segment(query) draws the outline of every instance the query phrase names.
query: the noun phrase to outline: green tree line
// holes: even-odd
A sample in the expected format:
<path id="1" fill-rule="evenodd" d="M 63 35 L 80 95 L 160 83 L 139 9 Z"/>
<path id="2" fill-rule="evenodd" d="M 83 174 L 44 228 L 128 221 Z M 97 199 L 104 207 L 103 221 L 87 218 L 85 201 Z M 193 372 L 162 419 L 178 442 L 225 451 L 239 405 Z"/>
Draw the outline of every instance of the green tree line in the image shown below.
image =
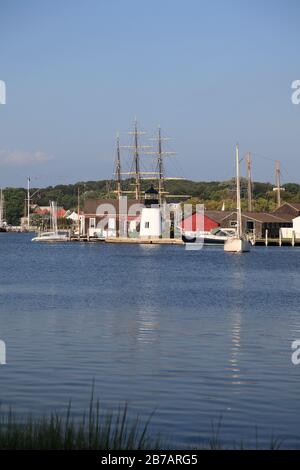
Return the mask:
<path id="1" fill-rule="evenodd" d="M 59 206 L 72 210 L 77 210 L 78 200 L 78 189 L 80 196 L 80 207 L 83 208 L 85 198 L 115 198 L 115 182 L 108 180 L 79 182 L 74 184 L 50 186 L 43 188 L 32 188 L 30 193 L 35 194 L 30 203 L 48 207 L 50 200 L 55 200 Z M 208 209 L 221 209 L 224 202 L 226 209 L 233 209 L 235 205 L 235 180 L 226 181 L 199 182 L 188 180 L 165 181 L 165 188 L 170 194 L 169 201 L 183 200 L 178 196 L 186 196 L 185 200 L 194 203 L 204 203 Z M 21 216 L 25 216 L 27 192 L 25 188 L 10 188 L 4 188 L 5 210 L 5 216 L 8 224 L 19 225 Z M 276 207 L 273 187 L 271 183 L 254 182 L 252 186 L 253 196 L 253 211 L 273 211 Z M 289 202 L 300 202 L 300 185 L 295 183 L 287 183 L 282 194 L 283 200 Z M 247 181 L 242 178 L 241 185 L 242 207 L 247 209 Z M 123 182 L 123 189 L 128 191 L 133 189 L 134 181 L 129 179 Z M 143 182 L 142 189 L 148 189 L 150 182 Z"/>

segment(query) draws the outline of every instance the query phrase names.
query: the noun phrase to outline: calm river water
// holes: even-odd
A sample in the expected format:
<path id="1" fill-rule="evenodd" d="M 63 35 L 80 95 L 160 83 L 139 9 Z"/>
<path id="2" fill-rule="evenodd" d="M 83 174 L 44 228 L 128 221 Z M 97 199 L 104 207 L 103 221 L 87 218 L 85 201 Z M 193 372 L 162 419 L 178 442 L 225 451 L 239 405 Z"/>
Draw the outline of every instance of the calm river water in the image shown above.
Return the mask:
<path id="1" fill-rule="evenodd" d="M 88 406 L 93 381 L 103 409 L 112 409 L 127 402 L 132 414 L 147 418 L 155 410 L 150 429 L 161 434 L 174 446 L 185 448 L 202 444 L 212 436 L 212 423 L 216 426 L 221 419 L 220 437 L 228 447 L 241 442 L 254 447 L 257 435 L 260 446 L 269 446 L 272 436 L 284 439 L 283 447 L 300 447 L 300 367 L 291 363 L 291 341 L 300 338 L 300 248 L 255 248 L 250 255 L 232 255 L 211 247 L 198 251 L 188 251 L 179 246 L 143 246 L 73 243 L 45 245 L 31 243 L 29 234 L 0 234 L 0 338 L 7 343 L 7 364 L 0 366 L 0 399 L 4 406 L 10 404 L 19 412 L 38 414 L 65 410 L 70 398 L 75 412 L 81 413 Z"/>

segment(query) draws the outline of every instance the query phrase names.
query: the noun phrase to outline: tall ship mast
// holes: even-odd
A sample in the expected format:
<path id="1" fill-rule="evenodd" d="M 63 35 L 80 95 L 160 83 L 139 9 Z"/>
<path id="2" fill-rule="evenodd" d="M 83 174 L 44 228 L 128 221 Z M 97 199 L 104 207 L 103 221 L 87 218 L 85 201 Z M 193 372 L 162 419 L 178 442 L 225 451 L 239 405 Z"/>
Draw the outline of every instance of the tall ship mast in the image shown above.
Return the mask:
<path id="1" fill-rule="evenodd" d="M 116 160 L 115 171 L 115 175 L 117 186 L 116 190 L 117 196 L 119 199 L 122 195 L 122 191 L 121 174 L 121 168 L 120 149 L 120 144 L 119 133 L 117 133 L 116 144 L 116 154 L 117 152 Z"/>
<path id="2" fill-rule="evenodd" d="M 142 145 L 140 141 L 142 136 L 147 133 L 138 129 L 137 121 L 135 118 L 133 130 L 128 134 L 133 137 L 131 145 L 120 145 L 120 141 L 119 134 L 117 134 L 116 144 L 115 177 L 116 187 L 115 192 L 119 198 L 124 194 L 134 194 L 136 201 L 143 201 L 142 181 L 149 180 L 157 189 L 159 197 L 159 205 L 162 206 L 168 197 L 185 198 L 190 197 L 186 195 L 172 195 L 167 192 L 165 186 L 165 182 L 169 180 L 182 180 L 185 178 L 179 177 L 166 177 L 165 172 L 164 158 L 176 154 L 175 152 L 165 151 L 163 148 L 163 142 L 170 139 L 162 136 L 161 126 L 158 127 L 157 135 L 150 140 L 155 141 L 155 147 L 152 145 Z M 130 172 L 122 172 L 121 159 L 121 149 L 128 149 L 132 152 Z M 141 154 L 146 155 L 151 155 L 155 157 L 155 167 L 154 171 L 143 171 L 141 163 Z M 124 190 L 122 187 L 122 176 L 134 179 L 133 183 L 134 189 Z"/>
<path id="3" fill-rule="evenodd" d="M 140 162 L 140 156 L 141 152 L 152 148 L 152 146 L 140 144 L 140 136 L 146 134 L 145 132 L 138 130 L 137 120 L 135 118 L 134 125 L 134 129 L 128 134 L 133 136 L 133 141 L 132 145 L 121 145 L 117 144 L 117 161 L 115 175 L 116 173 L 117 187 L 117 194 L 119 186 L 121 189 L 121 176 L 125 176 L 130 177 L 134 179 L 134 190 L 120 190 L 121 193 L 125 193 L 134 194 L 136 200 L 141 201 L 142 197 L 141 182 L 144 179 L 153 179 L 155 172 L 141 171 Z M 121 172 L 120 153 L 120 148 L 124 149 L 128 149 L 133 152 L 133 156 L 131 168 L 129 172 Z M 151 178 L 147 178 L 146 175 L 151 175 Z"/>
<path id="4" fill-rule="evenodd" d="M 140 164 L 140 157 L 139 150 L 138 135 L 137 122 L 135 119 L 134 130 L 134 173 L 133 171 L 135 178 L 135 197 L 138 201 L 141 197 L 141 185 Z"/>
<path id="5" fill-rule="evenodd" d="M 167 197 L 173 197 L 165 189 L 165 181 L 172 180 L 182 180 L 182 177 L 165 177 L 165 171 L 164 158 L 168 156 L 176 155 L 176 152 L 164 151 L 163 148 L 163 141 L 171 140 L 167 137 L 162 137 L 161 126 L 158 127 L 157 140 L 156 165 L 156 169 L 158 184 L 159 202 L 161 206 L 164 203 Z M 181 196 L 184 197 L 186 196 Z"/>
<path id="6" fill-rule="evenodd" d="M 158 131 L 158 153 L 157 157 L 158 175 L 158 184 L 159 198 L 160 206 L 162 203 L 162 195 L 164 191 L 164 168 L 162 150 L 161 129 L 160 125 Z"/>

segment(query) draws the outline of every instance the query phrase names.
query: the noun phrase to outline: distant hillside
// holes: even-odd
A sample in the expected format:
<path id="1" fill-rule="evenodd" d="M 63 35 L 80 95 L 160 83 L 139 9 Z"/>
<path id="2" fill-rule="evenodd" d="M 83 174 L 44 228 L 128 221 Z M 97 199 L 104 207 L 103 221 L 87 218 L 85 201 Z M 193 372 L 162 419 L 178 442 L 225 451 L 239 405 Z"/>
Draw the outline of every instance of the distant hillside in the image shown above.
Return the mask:
<path id="1" fill-rule="evenodd" d="M 68 209 L 77 209 L 77 192 L 79 186 L 81 195 L 80 200 L 81 207 L 83 208 L 84 198 L 110 198 L 115 197 L 114 191 L 114 182 L 107 180 L 80 182 L 75 184 L 51 186 L 44 188 L 32 188 L 31 193 L 37 192 L 31 202 L 41 205 L 49 205 L 49 200 L 56 200 L 58 204 Z M 198 182 L 187 180 L 175 180 L 166 182 L 166 189 L 172 195 L 187 195 L 191 197 L 184 200 L 195 203 L 199 202 L 205 204 L 208 209 L 221 209 L 224 201 L 226 208 L 235 208 L 235 180 L 219 182 L 215 181 L 209 182 Z M 6 219 L 9 224 L 18 225 L 25 212 L 25 198 L 27 197 L 25 188 L 7 188 L 4 190 Z M 273 185 L 269 183 L 253 182 L 253 209 L 260 211 L 272 211 L 275 207 Z M 285 192 L 281 194 L 285 201 L 294 202 L 300 202 L 300 184 L 289 183 L 285 185 Z M 241 187 L 242 199 L 242 206 L 247 207 L 247 183 L 245 179 L 242 179 Z M 133 180 L 127 180 L 123 182 L 123 190 L 129 190 L 133 188 Z M 149 188 L 149 182 L 143 184 L 143 189 Z"/>

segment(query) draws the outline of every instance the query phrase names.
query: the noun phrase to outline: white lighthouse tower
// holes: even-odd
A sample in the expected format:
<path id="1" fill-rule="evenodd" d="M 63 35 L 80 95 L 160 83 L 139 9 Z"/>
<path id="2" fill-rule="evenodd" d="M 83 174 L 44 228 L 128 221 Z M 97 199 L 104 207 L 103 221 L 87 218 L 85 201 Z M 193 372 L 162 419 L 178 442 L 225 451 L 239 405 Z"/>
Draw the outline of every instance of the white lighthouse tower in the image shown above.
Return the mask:
<path id="1" fill-rule="evenodd" d="M 151 188 L 145 191 L 145 207 L 142 209 L 140 227 L 140 238 L 155 239 L 162 237 L 162 218 L 161 209 L 159 203 L 159 193 L 152 185 Z"/>

